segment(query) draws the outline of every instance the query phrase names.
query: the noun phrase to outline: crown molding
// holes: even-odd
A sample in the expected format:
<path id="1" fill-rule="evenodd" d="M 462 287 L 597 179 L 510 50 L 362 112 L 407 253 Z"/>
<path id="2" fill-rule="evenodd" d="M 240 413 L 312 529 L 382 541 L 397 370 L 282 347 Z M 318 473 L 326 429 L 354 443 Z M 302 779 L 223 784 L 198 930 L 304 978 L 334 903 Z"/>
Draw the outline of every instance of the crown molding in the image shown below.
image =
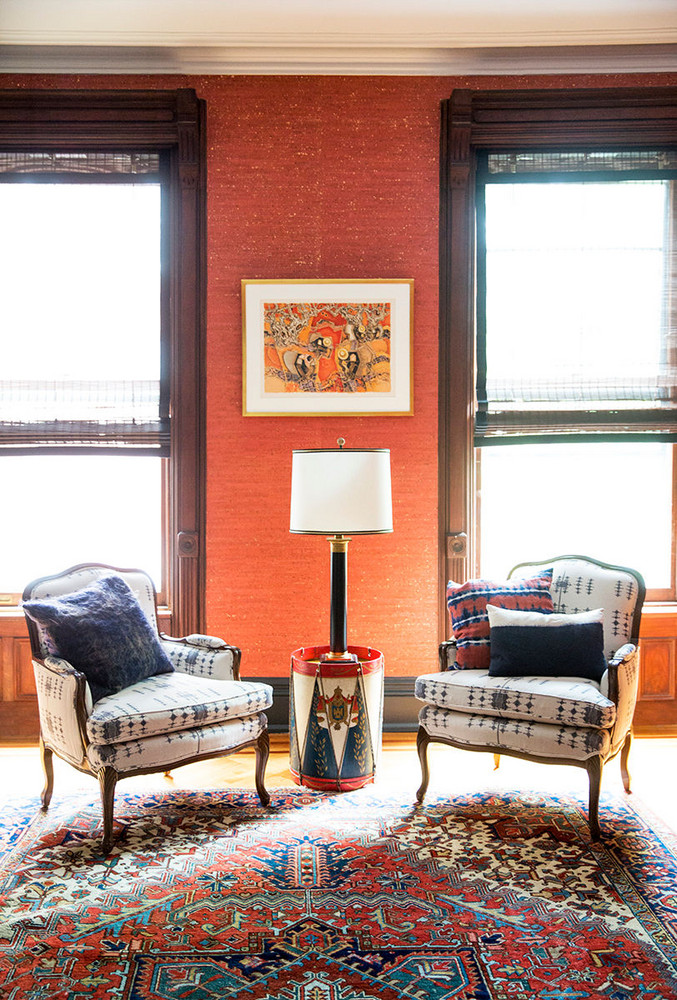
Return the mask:
<path id="1" fill-rule="evenodd" d="M 677 42 L 657 44 L 594 45 L 445 47 L 439 43 L 435 46 L 321 46 L 216 45 L 203 46 L 165 45 L 0 45 L 0 73 L 21 73 L 269 75 L 494 75 L 677 72 Z"/>
<path id="2" fill-rule="evenodd" d="M 118 47 L 203 49 L 315 49 L 319 48 L 372 50 L 377 49 L 444 49 L 471 48 L 636 45 L 677 43 L 677 23 L 653 23 L 645 25 L 569 27 L 559 26 L 537 28 L 522 24 L 512 29 L 498 18 L 492 30 L 481 24 L 469 29 L 439 27 L 430 31 L 410 30 L 409 25 L 395 30 L 379 30 L 378 34 L 352 30 L 237 31 L 212 29 L 189 30 L 160 28 L 131 30 L 109 28 L 101 29 L 56 28 L 51 24 L 43 29 L 0 29 L 0 44 L 5 45 L 37 46 Z"/>

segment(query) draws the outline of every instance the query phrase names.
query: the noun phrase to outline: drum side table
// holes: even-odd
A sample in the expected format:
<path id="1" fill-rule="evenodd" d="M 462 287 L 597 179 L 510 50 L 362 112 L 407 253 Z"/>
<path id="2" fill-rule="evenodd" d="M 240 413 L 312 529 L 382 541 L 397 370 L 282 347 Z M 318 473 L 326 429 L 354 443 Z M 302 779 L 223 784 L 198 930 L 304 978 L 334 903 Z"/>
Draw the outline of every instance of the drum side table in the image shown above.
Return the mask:
<path id="1" fill-rule="evenodd" d="M 345 791 L 359 788 L 373 780 L 380 752 L 383 708 L 383 656 L 378 650 L 368 647 L 350 646 L 347 651 L 357 656 L 357 661 L 321 660 L 322 655 L 329 652 L 329 646 L 313 646 L 296 649 L 291 657 L 290 702 L 290 769 L 296 782 L 314 789 Z"/>

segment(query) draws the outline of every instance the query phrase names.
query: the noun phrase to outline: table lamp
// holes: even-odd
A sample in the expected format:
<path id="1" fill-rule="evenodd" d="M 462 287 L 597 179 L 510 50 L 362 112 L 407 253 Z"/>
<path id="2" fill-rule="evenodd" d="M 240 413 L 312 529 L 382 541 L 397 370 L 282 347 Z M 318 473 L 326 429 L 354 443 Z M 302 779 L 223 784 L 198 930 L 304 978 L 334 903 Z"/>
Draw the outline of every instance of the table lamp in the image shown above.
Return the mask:
<path id="1" fill-rule="evenodd" d="M 290 533 L 326 534 L 331 548 L 330 646 L 323 658 L 330 661 L 354 661 L 358 658 L 347 650 L 347 546 L 351 535 L 385 533 L 393 531 L 389 449 L 344 448 L 345 440 L 339 437 L 336 449 L 293 450 L 292 471 Z"/>

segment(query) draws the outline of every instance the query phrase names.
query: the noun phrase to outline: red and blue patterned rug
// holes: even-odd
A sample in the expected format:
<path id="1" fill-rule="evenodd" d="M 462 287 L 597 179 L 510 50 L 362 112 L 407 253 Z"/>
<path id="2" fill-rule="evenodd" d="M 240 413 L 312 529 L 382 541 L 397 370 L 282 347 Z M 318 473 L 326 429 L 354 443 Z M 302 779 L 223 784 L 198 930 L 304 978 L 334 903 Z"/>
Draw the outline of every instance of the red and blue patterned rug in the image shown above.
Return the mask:
<path id="1" fill-rule="evenodd" d="M 236 997 L 245 1000 L 671 1000 L 677 998 L 677 864 L 672 834 L 656 831 L 626 802 L 605 796 L 602 811 L 606 839 L 591 843 L 581 800 L 520 793 L 431 800 L 414 809 L 408 796 L 394 799 L 372 787 L 338 796 L 292 789 L 273 793 L 271 809 L 262 809 L 254 792 L 215 791 L 116 796 L 116 845 L 108 858 L 100 855 L 99 801 L 84 795 L 56 801 L 46 816 L 38 812 L 36 800 L 6 808 L 0 822 L 0 996 L 5 1000 L 210 1000 Z"/>

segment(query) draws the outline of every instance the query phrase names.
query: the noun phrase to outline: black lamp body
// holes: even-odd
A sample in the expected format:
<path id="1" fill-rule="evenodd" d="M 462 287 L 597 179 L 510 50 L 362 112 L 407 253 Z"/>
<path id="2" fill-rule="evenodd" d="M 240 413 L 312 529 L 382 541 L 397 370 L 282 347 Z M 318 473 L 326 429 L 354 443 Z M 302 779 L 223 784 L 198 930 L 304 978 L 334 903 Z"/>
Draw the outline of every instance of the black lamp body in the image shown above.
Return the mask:
<path id="1" fill-rule="evenodd" d="M 331 590 L 330 617 L 330 653 L 324 654 L 323 659 L 328 660 L 357 661 L 357 656 L 347 650 L 347 549 L 350 538 L 342 535 L 336 535 L 329 538 L 331 549 L 330 584 Z"/>

